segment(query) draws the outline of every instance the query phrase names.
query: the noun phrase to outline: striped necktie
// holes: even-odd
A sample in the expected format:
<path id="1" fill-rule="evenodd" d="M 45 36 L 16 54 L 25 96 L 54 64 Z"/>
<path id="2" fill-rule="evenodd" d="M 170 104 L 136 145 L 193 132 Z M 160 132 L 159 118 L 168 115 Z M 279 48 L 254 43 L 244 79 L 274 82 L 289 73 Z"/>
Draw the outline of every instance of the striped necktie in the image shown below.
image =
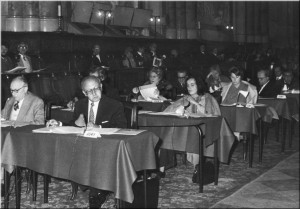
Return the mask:
<path id="1" fill-rule="evenodd" d="M 95 119 L 93 108 L 94 104 L 94 102 L 91 103 L 91 104 L 89 116 L 89 122 L 94 123 Z"/>
<path id="2" fill-rule="evenodd" d="M 19 104 L 18 106 L 19 102 L 20 101 L 16 101 L 16 103 L 15 103 L 13 108 L 14 108 L 15 111 L 19 109 Z"/>

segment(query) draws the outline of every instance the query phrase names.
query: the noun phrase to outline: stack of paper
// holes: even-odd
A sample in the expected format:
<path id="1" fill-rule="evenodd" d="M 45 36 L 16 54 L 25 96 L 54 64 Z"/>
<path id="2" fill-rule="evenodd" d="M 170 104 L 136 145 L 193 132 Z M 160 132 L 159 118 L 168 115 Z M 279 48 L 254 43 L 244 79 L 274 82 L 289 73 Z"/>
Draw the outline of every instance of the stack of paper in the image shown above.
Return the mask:
<path id="1" fill-rule="evenodd" d="M 83 134 L 85 130 L 85 128 L 82 128 L 70 126 L 62 126 L 60 127 L 46 127 L 38 129 L 33 130 L 32 132 L 37 133 L 49 133 L 66 134 Z"/>
<path id="2" fill-rule="evenodd" d="M 154 84 L 151 84 L 142 86 L 139 87 L 141 94 L 145 100 L 148 100 L 152 98 L 158 98 L 159 95 L 156 93 L 158 90 L 156 85 Z"/>

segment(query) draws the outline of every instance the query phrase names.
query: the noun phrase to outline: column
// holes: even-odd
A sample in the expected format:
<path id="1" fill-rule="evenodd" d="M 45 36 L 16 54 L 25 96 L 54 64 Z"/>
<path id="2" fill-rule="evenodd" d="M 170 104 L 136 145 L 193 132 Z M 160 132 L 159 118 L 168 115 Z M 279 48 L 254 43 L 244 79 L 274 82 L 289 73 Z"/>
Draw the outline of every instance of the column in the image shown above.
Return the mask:
<path id="1" fill-rule="evenodd" d="M 58 2 L 52 1 L 40 1 L 39 3 L 39 7 L 40 25 L 40 31 L 47 32 L 56 31 L 58 28 Z"/>
<path id="2" fill-rule="evenodd" d="M 176 2 L 175 2 L 170 1 L 166 2 L 166 38 L 172 39 L 176 39 Z"/>
<path id="3" fill-rule="evenodd" d="M 246 2 L 246 20 L 245 18 L 246 26 L 246 41 L 249 43 L 253 43 L 254 41 L 254 2 Z"/>
<path id="4" fill-rule="evenodd" d="M 40 30 L 39 11 L 39 2 L 37 1 L 24 1 L 23 20 L 23 25 L 24 31 L 30 31 L 28 32 L 34 31 L 38 31 Z"/>
<path id="5" fill-rule="evenodd" d="M 197 21 L 196 10 L 197 9 L 196 6 L 197 6 L 196 2 L 188 2 L 190 1 L 186 2 L 186 21 L 187 35 L 187 39 L 197 39 L 197 24 L 196 19 Z"/>
<path id="6" fill-rule="evenodd" d="M 186 25 L 186 17 L 185 2 L 176 2 L 176 25 L 177 35 L 177 39 L 185 39 L 187 38 Z"/>
<path id="7" fill-rule="evenodd" d="M 239 1 L 233 3 L 233 24 L 235 28 L 234 29 L 234 40 L 238 42 L 242 43 L 246 41 L 246 19 L 245 21 L 246 15 L 246 3 L 241 1 Z"/>

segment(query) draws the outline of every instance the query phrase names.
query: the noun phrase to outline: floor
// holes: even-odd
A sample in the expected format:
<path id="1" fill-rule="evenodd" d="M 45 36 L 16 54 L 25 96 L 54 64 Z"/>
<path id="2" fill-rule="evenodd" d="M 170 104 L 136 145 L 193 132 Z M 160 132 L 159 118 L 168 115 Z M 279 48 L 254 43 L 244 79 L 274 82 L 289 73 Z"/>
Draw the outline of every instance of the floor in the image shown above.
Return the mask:
<path id="1" fill-rule="evenodd" d="M 256 179 L 243 187 L 228 197 L 220 201 L 210 208 L 299 208 L 299 151 L 291 156 L 281 162 L 273 168 L 268 171 L 260 176 Z"/>

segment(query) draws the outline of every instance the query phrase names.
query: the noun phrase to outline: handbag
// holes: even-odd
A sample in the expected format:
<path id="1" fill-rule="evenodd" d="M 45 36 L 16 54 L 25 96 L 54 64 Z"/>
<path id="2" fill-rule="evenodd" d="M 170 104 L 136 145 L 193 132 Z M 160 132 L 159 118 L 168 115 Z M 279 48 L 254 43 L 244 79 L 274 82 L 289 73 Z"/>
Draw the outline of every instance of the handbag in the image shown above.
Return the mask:
<path id="1" fill-rule="evenodd" d="M 205 161 L 203 172 L 203 185 L 206 185 L 211 183 L 214 182 L 214 176 L 215 172 L 214 165 L 212 162 L 208 161 L 206 163 Z M 195 183 L 199 183 L 198 179 L 199 174 L 198 172 L 199 164 L 197 164 L 194 172 L 192 178 L 192 182 Z"/>

